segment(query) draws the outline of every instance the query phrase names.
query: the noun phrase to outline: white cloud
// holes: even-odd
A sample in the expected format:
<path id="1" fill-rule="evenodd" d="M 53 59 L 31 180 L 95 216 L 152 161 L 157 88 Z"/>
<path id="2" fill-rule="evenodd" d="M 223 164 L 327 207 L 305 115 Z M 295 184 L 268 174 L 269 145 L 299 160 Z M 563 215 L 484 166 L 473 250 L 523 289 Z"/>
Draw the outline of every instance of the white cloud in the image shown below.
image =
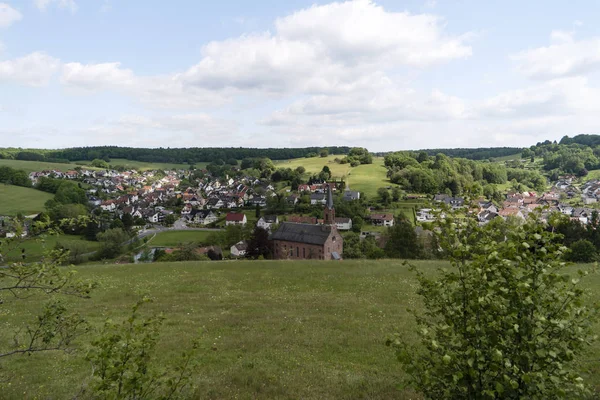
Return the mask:
<path id="1" fill-rule="evenodd" d="M 78 7 L 75 0 L 34 0 L 35 6 L 41 11 L 47 11 L 48 7 L 54 4 L 60 8 L 68 9 L 73 13 L 77 12 Z"/>
<path id="2" fill-rule="evenodd" d="M 93 91 L 99 88 L 107 88 L 129 86 L 133 85 L 136 78 L 132 70 L 120 68 L 120 62 L 110 63 L 92 64 L 70 63 L 64 64 L 61 79 L 62 83 L 74 86 L 80 89 Z"/>
<path id="3" fill-rule="evenodd" d="M 60 61 L 41 52 L 35 52 L 26 56 L 10 60 L 0 62 L 0 82 L 15 82 L 31 86 L 43 86 L 47 84 L 57 71 L 60 65 Z"/>
<path id="4" fill-rule="evenodd" d="M 549 46 L 523 51 L 512 56 L 512 60 L 518 63 L 518 70 L 533 79 L 545 80 L 573 76 L 583 75 L 596 70 L 600 69 L 600 38 L 592 38 L 578 41 L 573 39 L 573 33 L 558 31 L 553 31 L 551 37 L 554 43 Z"/>
<path id="5" fill-rule="evenodd" d="M 0 28 L 6 28 L 16 22 L 20 21 L 22 18 L 22 14 L 17 10 L 13 8 L 8 4 L 4 3 L 0 3 Z"/>
<path id="6" fill-rule="evenodd" d="M 293 91 L 313 91 L 328 90 L 353 83 L 365 74 L 404 66 L 422 68 L 471 55 L 471 47 L 465 44 L 468 35 L 454 36 L 445 34 L 443 21 L 436 16 L 389 12 L 369 0 L 356 0 L 311 7 L 275 20 L 276 32 L 245 35 L 238 38 L 212 42 L 203 47 L 201 61 L 183 74 L 185 81 L 191 84 L 213 90 L 226 88 L 281 93 Z"/>
<path id="7" fill-rule="evenodd" d="M 67 63 L 63 67 L 60 81 L 66 86 L 77 91 L 90 92 L 109 90 L 120 92 L 134 97 L 145 103 L 154 107 L 188 109 L 200 107 L 215 107 L 223 104 L 228 101 L 227 93 L 215 92 L 204 89 L 186 86 L 178 74 L 159 76 L 137 76 L 132 70 L 121 67 L 119 62 L 95 64 Z"/>

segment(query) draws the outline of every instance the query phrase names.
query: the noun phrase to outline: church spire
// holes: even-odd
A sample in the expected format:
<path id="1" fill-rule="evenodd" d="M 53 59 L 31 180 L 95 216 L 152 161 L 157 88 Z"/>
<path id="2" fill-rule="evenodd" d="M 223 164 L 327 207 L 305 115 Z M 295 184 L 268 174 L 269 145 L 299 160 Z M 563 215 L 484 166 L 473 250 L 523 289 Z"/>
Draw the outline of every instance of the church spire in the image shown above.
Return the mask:
<path id="1" fill-rule="evenodd" d="M 333 197 L 330 184 L 327 187 L 327 199 L 326 206 L 324 210 L 324 224 L 327 225 L 331 225 L 335 226 L 335 212 L 333 200 Z"/>
<path id="2" fill-rule="evenodd" d="M 333 198 L 331 189 L 331 185 L 329 184 L 328 186 L 327 201 L 326 205 L 328 209 L 333 209 L 334 207 Z"/>

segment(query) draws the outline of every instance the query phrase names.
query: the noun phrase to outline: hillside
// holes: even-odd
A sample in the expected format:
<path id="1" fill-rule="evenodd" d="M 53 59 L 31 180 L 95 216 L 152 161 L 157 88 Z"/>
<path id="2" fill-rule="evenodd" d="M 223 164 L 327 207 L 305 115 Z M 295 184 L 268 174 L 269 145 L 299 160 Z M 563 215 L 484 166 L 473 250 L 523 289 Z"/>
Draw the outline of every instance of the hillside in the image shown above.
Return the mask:
<path id="1" fill-rule="evenodd" d="M 0 215 L 9 215 L 13 216 L 19 213 L 26 215 L 38 213 L 44 210 L 44 203 L 48 200 L 52 199 L 54 195 L 34 189 L 16 186 L 0 184 Z"/>
<path id="2" fill-rule="evenodd" d="M 0 159 L 0 166 L 5 166 L 26 171 L 28 173 L 40 171 L 45 170 L 58 170 L 62 172 L 66 172 L 67 170 L 71 170 L 76 167 L 80 167 L 82 166 L 77 164 L 71 163 L 57 163 L 41 161 L 28 161 L 20 160 L 4 159 Z"/>
<path id="3" fill-rule="evenodd" d="M 167 319 L 162 331 L 158 352 L 159 362 L 169 364 L 202 328 L 202 347 L 201 366 L 194 383 L 199 387 L 193 398 L 294 399 L 390 399 L 415 398 L 411 393 L 397 388 L 403 373 L 392 352 L 384 343 L 389 334 L 397 331 L 412 337 L 413 320 L 406 312 L 407 307 L 417 307 L 414 275 L 399 261 L 292 262 L 247 261 L 191 263 L 170 263 L 147 265 L 93 265 L 78 268 L 81 278 L 92 278 L 101 284 L 91 300 L 69 299 L 70 303 L 97 326 L 107 317 L 118 319 L 124 317 L 141 292 L 148 292 L 156 302 L 147 306 L 146 312 L 163 312 Z M 13 377 L 10 387 L 0 381 L 2 399 L 43 398 L 71 398 L 90 375 L 89 364 L 83 360 L 85 349 L 72 354 L 58 353 L 9 358 L 3 366 Z M 40 297 L 17 302 L 16 314 L 4 314 L 0 320 L 0 341 L 10 341 L 12 330 L 24 324 L 23 315 L 30 317 L 40 304 Z M 588 381 L 600 387 L 600 368 L 597 364 L 581 363 L 591 369 Z M 432 274 L 438 262 L 421 261 L 416 265 Z M 600 343 L 584 356 L 591 361 L 600 358 Z M 595 275 L 587 282 L 595 287 L 600 286 L 600 276 Z M 600 300 L 600 291 L 594 291 L 595 301 Z"/>
<path id="4" fill-rule="evenodd" d="M 351 168 L 350 164 L 340 164 L 333 161 L 337 158 L 343 158 L 338 155 L 331 155 L 326 157 L 301 158 L 275 162 L 276 168 L 289 168 L 294 169 L 300 166 L 304 167 L 309 174 L 317 174 L 326 166 L 330 167 L 332 177 L 339 179 L 345 179 L 351 189 L 363 192 L 370 197 L 376 196 L 377 188 L 384 187 L 391 185 L 386 176 L 387 171 L 383 165 L 384 157 L 373 157 L 373 164 L 366 164 Z"/>

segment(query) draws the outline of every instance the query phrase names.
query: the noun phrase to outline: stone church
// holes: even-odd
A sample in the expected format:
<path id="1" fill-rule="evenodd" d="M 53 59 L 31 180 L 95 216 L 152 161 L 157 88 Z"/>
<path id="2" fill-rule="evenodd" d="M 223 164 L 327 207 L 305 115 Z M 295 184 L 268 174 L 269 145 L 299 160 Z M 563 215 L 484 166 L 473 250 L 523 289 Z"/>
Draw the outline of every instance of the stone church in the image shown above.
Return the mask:
<path id="1" fill-rule="evenodd" d="M 318 225 L 299 223 L 284 222 L 280 225 L 278 230 L 272 234 L 270 238 L 275 259 L 283 259 L 302 260 L 306 259 L 325 260 L 340 260 L 343 252 L 343 239 L 337 229 L 335 222 L 335 211 L 331 187 L 328 186 L 327 199 L 324 211 L 323 224 Z"/>

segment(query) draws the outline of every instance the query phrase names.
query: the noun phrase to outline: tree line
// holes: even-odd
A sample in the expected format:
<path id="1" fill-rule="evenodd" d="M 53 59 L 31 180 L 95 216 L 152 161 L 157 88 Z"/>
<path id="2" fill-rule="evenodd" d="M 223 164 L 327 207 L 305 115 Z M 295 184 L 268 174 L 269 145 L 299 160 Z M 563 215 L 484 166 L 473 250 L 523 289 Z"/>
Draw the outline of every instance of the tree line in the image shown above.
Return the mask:
<path id="1" fill-rule="evenodd" d="M 98 146 L 96 147 L 81 147 L 55 150 L 29 149 L 25 150 L 19 149 L 0 149 L 0 158 L 39 161 L 60 161 L 65 162 L 72 161 L 102 159 L 108 162 L 113 158 L 125 159 L 146 162 L 181 163 L 212 162 L 222 160 L 266 157 L 275 160 L 281 160 L 316 156 L 324 149 L 330 154 L 348 155 L 352 148 L 343 146 L 292 148 L 188 148 L 140 148 L 109 146 Z"/>

